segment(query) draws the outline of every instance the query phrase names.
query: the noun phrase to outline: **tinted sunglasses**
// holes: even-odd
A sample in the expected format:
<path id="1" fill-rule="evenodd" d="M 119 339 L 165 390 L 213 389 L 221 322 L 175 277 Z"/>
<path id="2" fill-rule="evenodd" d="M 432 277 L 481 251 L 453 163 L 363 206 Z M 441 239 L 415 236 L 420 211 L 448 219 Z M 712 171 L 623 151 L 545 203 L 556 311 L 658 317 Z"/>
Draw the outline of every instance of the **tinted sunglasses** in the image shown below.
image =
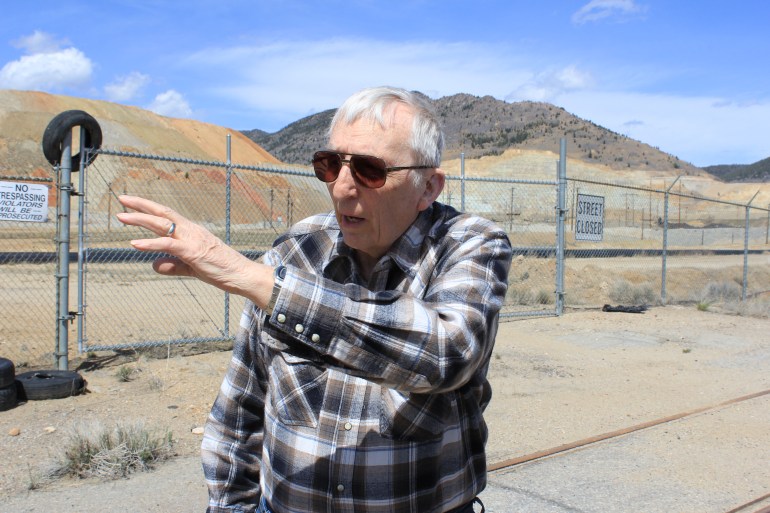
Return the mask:
<path id="1" fill-rule="evenodd" d="M 386 183 L 387 172 L 408 169 L 431 169 L 435 166 L 404 166 L 388 167 L 383 159 L 373 156 L 354 154 L 347 154 L 331 151 L 316 151 L 313 156 L 312 163 L 315 173 L 319 180 L 327 183 L 334 182 L 338 177 L 343 165 L 348 165 L 355 180 L 366 188 L 380 188 Z M 349 155 L 348 159 L 343 157 Z"/>

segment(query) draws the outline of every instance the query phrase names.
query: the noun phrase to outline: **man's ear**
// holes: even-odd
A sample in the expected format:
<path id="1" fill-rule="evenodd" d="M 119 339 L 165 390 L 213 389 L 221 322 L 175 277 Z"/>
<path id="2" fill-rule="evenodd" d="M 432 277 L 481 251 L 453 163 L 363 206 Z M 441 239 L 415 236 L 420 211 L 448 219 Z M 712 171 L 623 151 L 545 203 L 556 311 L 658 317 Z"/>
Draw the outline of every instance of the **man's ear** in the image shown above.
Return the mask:
<path id="1" fill-rule="evenodd" d="M 445 182 L 445 177 L 444 172 L 440 169 L 436 169 L 425 183 L 423 192 L 417 210 L 422 211 L 428 208 L 438 197 L 444 188 Z"/>

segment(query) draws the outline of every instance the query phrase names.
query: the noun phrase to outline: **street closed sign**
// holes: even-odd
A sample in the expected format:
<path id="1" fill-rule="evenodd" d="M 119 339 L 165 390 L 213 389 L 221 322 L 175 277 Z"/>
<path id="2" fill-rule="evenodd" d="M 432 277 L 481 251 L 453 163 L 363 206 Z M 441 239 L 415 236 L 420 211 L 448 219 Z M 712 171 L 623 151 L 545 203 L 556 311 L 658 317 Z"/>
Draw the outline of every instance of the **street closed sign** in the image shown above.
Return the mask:
<path id="1" fill-rule="evenodd" d="M 0 181 L 0 221 L 46 222 L 47 218 L 48 196 L 48 187 L 41 184 L 32 184 Z"/>
<path id="2" fill-rule="evenodd" d="M 591 195 L 578 194 L 577 201 L 575 228 L 575 240 L 592 241 L 600 241 L 603 239 L 604 217 L 604 197 Z"/>

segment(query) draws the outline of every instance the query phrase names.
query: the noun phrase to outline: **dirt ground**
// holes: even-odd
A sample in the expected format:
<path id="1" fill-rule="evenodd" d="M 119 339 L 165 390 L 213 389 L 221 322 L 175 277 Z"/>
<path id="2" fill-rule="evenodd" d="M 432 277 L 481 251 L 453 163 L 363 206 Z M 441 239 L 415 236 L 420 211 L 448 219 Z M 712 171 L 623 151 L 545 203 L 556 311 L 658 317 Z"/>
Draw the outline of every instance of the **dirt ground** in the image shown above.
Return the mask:
<path id="1" fill-rule="evenodd" d="M 686 411 L 712 405 L 770 388 L 770 320 L 735 316 L 688 307 L 670 306 L 653 308 L 641 314 L 589 310 L 569 311 L 564 316 L 513 320 L 501 323 L 490 369 L 494 397 L 486 415 L 490 430 L 488 457 L 490 464 Z M 158 354 L 151 355 L 104 353 L 79 365 L 88 385 L 88 394 L 64 399 L 29 402 L 0 414 L 0 450 L 4 456 L 0 471 L 0 502 L 11 505 L 11 511 L 107 511 L 94 506 L 101 495 L 114 497 L 121 489 L 112 481 L 66 479 L 48 482 L 39 477 L 66 441 L 69 432 L 78 424 L 96 421 L 109 425 L 142 421 L 148 426 L 172 430 L 178 462 L 199 466 L 197 457 L 201 439 L 195 428 L 202 427 L 230 358 L 229 350 L 188 355 Z M 151 472 L 150 484 L 140 492 L 157 498 L 155 511 L 193 511 L 200 507 L 206 495 L 197 470 L 187 482 L 179 479 L 178 473 L 163 471 L 176 464 L 172 461 Z M 741 464 L 767 475 L 768 448 L 754 447 Z M 71 509 L 56 507 L 58 494 L 76 490 L 78 499 Z M 767 426 L 746 426 L 748 440 L 766 438 Z M 122 365 L 134 370 L 131 381 L 121 382 L 117 376 Z M 717 482 L 734 471 L 728 465 L 712 477 Z M 746 501 L 757 496 L 755 488 L 746 490 Z M 147 479 L 146 474 L 129 477 L 128 482 Z M 20 508 L 19 504 L 42 504 L 42 508 Z M 124 505 L 139 498 L 126 495 Z"/>

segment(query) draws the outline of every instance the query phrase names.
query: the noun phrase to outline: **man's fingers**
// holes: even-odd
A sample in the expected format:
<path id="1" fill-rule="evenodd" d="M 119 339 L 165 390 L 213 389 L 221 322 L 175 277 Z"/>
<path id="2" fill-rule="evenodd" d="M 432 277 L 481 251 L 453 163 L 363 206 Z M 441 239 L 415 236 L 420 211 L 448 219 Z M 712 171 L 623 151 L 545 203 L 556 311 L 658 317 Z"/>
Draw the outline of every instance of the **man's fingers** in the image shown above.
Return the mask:
<path id="1" fill-rule="evenodd" d="M 168 218 L 176 213 L 172 209 L 166 206 L 148 199 L 136 196 L 125 195 L 121 195 L 117 198 L 122 205 L 135 211 L 160 217 Z"/>
<path id="2" fill-rule="evenodd" d="M 117 215 L 121 222 L 150 229 L 160 236 L 168 236 L 172 235 L 171 231 L 186 220 L 174 210 L 169 207 L 141 197 L 124 195 L 120 195 L 118 199 L 123 206 L 134 211 L 131 213 L 120 213 Z"/>
<path id="3" fill-rule="evenodd" d="M 187 221 L 175 211 L 167 206 L 136 196 L 121 195 L 118 198 L 122 205 L 134 211 L 117 213 L 118 220 L 125 224 L 144 228 L 151 231 L 160 237 L 171 237 L 175 235 L 179 235 L 180 224 L 184 224 Z"/>
<path id="4" fill-rule="evenodd" d="M 169 231 L 173 223 L 175 232 L 179 225 L 167 219 L 144 213 L 133 212 L 131 213 L 119 213 L 116 215 L 119 221 L 127 225 L 136 226 L 147 229 L 159 236 L 170 236 Z"/>

